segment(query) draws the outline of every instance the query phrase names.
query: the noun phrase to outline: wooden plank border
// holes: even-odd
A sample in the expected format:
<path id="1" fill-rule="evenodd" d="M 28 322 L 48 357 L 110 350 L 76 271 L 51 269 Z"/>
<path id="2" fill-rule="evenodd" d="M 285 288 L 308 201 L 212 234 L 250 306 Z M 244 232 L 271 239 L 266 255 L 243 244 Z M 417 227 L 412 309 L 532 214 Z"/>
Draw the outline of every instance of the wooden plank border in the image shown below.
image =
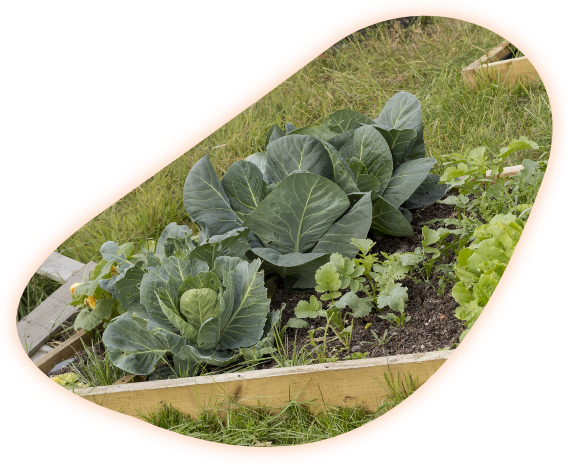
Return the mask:
<path id="1" fill-rule="evenodd" d="M 82 263 L 55 252 L 53 252 L 43 263 L 36 272 L 38 274 L 57 281 L 67 281 L 74 273 L 79 271 L 85 265 Z"/>
<path id="2" fill-rule="evenodd" d="M 315 412 L 322 408 L 323 404 L 347 406 L 351 407 L 361 405 L 369 410 L 375 410 L 388 394 L 384 387 L 384 374 L 389 371 L 395 377 L 409 374 L 417 378 L 420 385 L 430 378 L 452 353 L 452 350 L 403 355 L 313 365 L 271 369 L 158 381 L 131 383 L 101 387 L 78 389 L 77 394 L 86 400 L 115 411 L 135 417 L 151 412 L 167 404 L 196 419 L 204 410 L 223 410 L 232 403 L 253 407 L 260 405 L 275 409 L 283 406 L 292 400 L 303 402 L 312 401 L 311 410 Z"/>
<path id="3" fill-rule="evenodd" d="M 513 86 L 520 79 L 526 81 L 535 81 L 540 80 L 540 76 L 527 57 L 521 57 L 503 60 L 500 60 L 511 52 L 509 41 L 504 41 L 492 49 L 486 54 L 460 71 L 465 82 L 473 88 L 478 89 L 478 79 L 490 80 L 494 80 L 498 78 L 508 86 Z"/>
<path id="4" fill-rule="evenodd" d="M 84 330 L 80 330 L 75 334 L 38 360 L 36 361 L 36 365 L 42 372 L 47 373 L 58 363 L 74 357 L 77 352 L 82 351 L 84 347 L 83 345 L 92 345 L 92 340 L 91 335 L 102 328 L 101 325 L 89 333 Z"/>
<path id="5" fill-rule="evenodd" d="M 18 335 L 21 343 L 29 356 L 33 355 L 52 336 L 61 331 L 61 324 L 70 318 L 78 312 L 78 308 L 67 304 L 72 300 L 72 296 L 70 292 L 70 287 L 74 282 L 83 281 L 88 274 L 97 264 L 93 262 L 89 262 L 69 277 L 66 282 L 29 314 L 21 319 L 17 324 Z"/>

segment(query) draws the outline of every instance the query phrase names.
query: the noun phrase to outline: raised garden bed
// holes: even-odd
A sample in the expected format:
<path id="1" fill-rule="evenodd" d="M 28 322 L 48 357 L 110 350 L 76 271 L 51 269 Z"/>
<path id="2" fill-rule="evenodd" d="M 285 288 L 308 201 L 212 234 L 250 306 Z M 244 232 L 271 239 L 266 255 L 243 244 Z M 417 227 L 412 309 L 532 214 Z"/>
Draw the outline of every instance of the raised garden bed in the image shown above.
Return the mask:
<path id="1" fill-rule="evenodd" d="M 379 379 L 387 370 L 402 377 L 416 377 L 421 385 L 439 368 L 465 330 L 462 319 L 469 329 L 485 304 L 468 299 L 473 317 L 459 315 L 451 290 L 455 275 L 442 277 L 472 234 L 464 205 L 471 200 L 465 195 L 449 196 L 444 203 L 437 204 L 451 186 L 475 198 L 477 192 L 470 186 L 491 184 L 492 178 L 482 162 L 485 147 L 452 158 L 472 161 L 447 168 L 442 177 L 429 171 L 437 161 L 426 157 L 418 98 L 402 91 L 391 98 L 376 120 L 347 109 L 335 111 L 320 124 L 297 129 L 289 122 L 284 130 L 273 124 L 266 137 L 265 150 L 233 164 L 220 180 L 209 157 L 204 157 L 193 166 L 184 183 L 183 205 L 199 230 L 198 237 L 187 226 L 170 223 L 156 240 L 147 241 L 137 253 L 134 243 L 105 242 L 101 247 L 102 260 L 87 278 L 71 287 L 72 305 L 83 306 L 73 326 L 93 330 L 102 322 L 107 323 L 103 338 L 107 358 L 124 372 L 91 385 L 113 383 L 119 376 L 118 385 L 79 389 L 80 397 L 130 415 L 144 414 L 164 403 L 193 416 L 203 409 L 217 408 L 222 401 L 276 407 L 293 400 L 376 409 L 386 395 Z M 539 147 L 522 137 L 500 151 L 498 173 L 506 156 L 517 150 Z M 283 344 L 277 326 L 281 323 L 290 335 Z M 149 375 L 150 381 L 141 381 L 123 373 Z M 82 336 L 77 334 L 67 346 L 80 347 Z M 504 270 L 506 258 L 499 254 L 498 271 Z M 459 304 L 467 291 L 461 287 L 455 297 Z M 437 231 L 433 225 L 441 220 L 448 227 Z M 459 266 L 465 266 L 471 250 L 464 259 L 458 255 Z M 431 246 L 442 240 L 443 253 Z M 517 239 L 521 225 L 508 234 Z M 53 360 L 40 366 L 47 372 Z M 499 176 L 517 173 L 511 168 Z M 537 164 L 530 160 L 530 174 Z M 390 122 L 406 125 L 396 129 Z M 505 191 L 502 181 L 495 186 Z"/>
<path id="2" fill-rule="evenodd" d="M 453 316 L 456 304 L 447 288 L 441 297 L 431 289 L 408 281 L 410 299 L 407 310 L 412 319 L 405 327 L 396 329 L 397 335 L 386 346 L 373 346 L 361 342 L 371 340 L 367 324 L 379 334 L 384 323 L 373 316 L 368 316 L 354 333 L 351 347 L 361 346 L 358 351 L 369 351 L 368 358 L 302 366 L 273 368 L 273 362 L 259 366 L 258 370 L 156 381 L 144 381 L 138 376 L 126 376 L 111 386 L 81 389 L 76 392 L 79 396 L 107 408 L 137 417 L 167 404 L 191 416 L 198 416 L 203 409 L 221 409 L 225 403 L 237 402 L 249 406 L 261 405 L 276 408 L 291 400 L 302 401 L 313 401 L 312 409 L 316 410 L 325 403 L 346 406 L 362 405 L 369 410 L 375 409 L 388 394 L 382 384 L 384 374 L 388 371 L 395 375 L 417 377 L 419 384 L 426 382 L 451 354 L 451 350 L 437 351 L 456 342 L 463 329 L 461 322 Z M 80 331 L 36 364 L 44 372 L 48 372 L 56 363 L 73 356 L 83 345 L 91 342 L 88 333 Z M 272 299 L 272 307 L 279 308 L 284 301 L 288 307 L 282 318 L 283 325 L 287 322 L 297 302 L 313 293 L 285 294 L 279 285 Z M 449 217 L 454 213 L 450 205 L 432 204 L 414 212 L 413 224 L 436 218 Z M 388 252 L 403 252 L 414 249 L 421 237 L 381 239 L 379 249 Z M 298 329 L 297 334 L 298 348 L 306 341 L 306 329 Z M 523 166 L 515 166 L 506 168 L 501 176 L 515 175 Z"/>
<path id="3" fill-rule="evenodd" d="M 510 44 L 509 41 L 503 41 L 480 58 L 462 70 L 461 73 L 464 80 L 473 88 L 477 88 L 479 80 L 490 80 L 499 79 L 508 86 L 513 86 L 520 79 L 526 82 L 531 81 L 539 81 L 540 77 L 537 71 L 526 56 L 517 57 L 513 57 L 516 51 Z"/>

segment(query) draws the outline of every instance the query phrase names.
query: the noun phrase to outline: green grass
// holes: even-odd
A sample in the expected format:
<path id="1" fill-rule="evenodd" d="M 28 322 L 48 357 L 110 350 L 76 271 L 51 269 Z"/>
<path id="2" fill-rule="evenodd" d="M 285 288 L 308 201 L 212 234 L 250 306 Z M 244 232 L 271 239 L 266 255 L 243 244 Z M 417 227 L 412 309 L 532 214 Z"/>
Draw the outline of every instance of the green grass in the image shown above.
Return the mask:
<path id="1" fill-rule="evenodd" d="M 18 306 L 16 321 L 18 322 L 32 311 L 51 294 L 61 286 L 61 282 L 55 281 L 37 274 L 34 274 L 23 293 Z"/>
<path id="2" fill-rule="evenodd" d="M 157 237 L 164 226 L 172 221 L 191 225 L 182 203 L 182 188 L 187 173 L 197 160 L 208 153 L 220 177 L 233 162 L 263 149 L 265 133 L 271 124 L 291 122 L 297 127 L 318 122 L 326 115 L 339 108 L 350 108 L 374 118 L 393 94 L 404 89 L 421 99 L 425 141 L 428 155 L 433 157 L 460 151 L 465 147 L 485 145 L 495 152 L 513 138 L 523 135 L 541 145 L 540 154 L 549 153 L 552 133 L 551 112 L 548 97 L 543 85 L 517 86 L 511 89 L 497 83 L 482 85 L 478 91 L 468 88 L 461 79 L 460 70 L 504 39 L 490 31 L 470 23 L 445 18 L 427 17 L 426 22 L 420 19 L 409 28 L 397 31 L 381 24 L 367 30 L 362 41 L 357 33 L 338 50 L 330 50 L 312 62 L 217 131 L 87 224 L 61 245 L 59 252 L 83 262 L 96 258 L 101 244 L 111 239 L 118 242 L 137 241 Z M 520 152 L 509 164 L 520 163 Z"/>
<path id="3" fill-rule="evenodd" d="M 115 382 L 129 373 L 113 365 L 110 361 L 107 349 L 100 355 L 96 350 L 95 345 L 88 346 L 83 341 L 84 361 L 81 363 L 69 363 L 71 369 L 79 378 L 79 382 L 91 387 L 104 386 L 111 385 Z M 100 336 L 93 338 L 99 340 Z"/>
<path id="4" fill-rule="evenodd" d="M 225 444 L 245 446 L 285 446 L 309 443 L 334 437 L 357 428 L 377 418 L 400 403 L 413 393 L 419 386 L 418 381 L 408 374 L 403 377 L 386 372 L 384 382 L 388 394 L 375 411 L 368 412 L 361 407 L 343 407 L 324 404 L 316 415 L 309 408 L 315 407 L 312 402 L 299 402 L 292 400 L 287 404 L 274 411 L 261 407 L 250 407 L 235 403 L 227 407 L 203 412 L 198 419 L 193 419 L 170 406 L 165 405 L 160 409 L 146 415 L 140 413 L 140 417 L 150 424 L 187 436 Z"/>

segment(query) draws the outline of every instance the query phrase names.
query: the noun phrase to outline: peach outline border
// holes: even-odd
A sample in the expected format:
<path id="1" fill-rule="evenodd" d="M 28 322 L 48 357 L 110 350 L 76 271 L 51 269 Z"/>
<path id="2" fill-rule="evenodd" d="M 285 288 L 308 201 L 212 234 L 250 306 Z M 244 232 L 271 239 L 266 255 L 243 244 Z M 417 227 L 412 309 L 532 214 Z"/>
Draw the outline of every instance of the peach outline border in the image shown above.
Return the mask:
<path id="1" fill-rule="evenodd" d="M 68 208 L 35 236 L 10 268 L 0 289 L 0 339 L 2 355 L 7 367 L 27 390 L 49 406 L 84 424 L 130 440 L 158 451 L 208 464 L 246 465 L 251 464 L 321 464 L 356 454 L 384 441 L 412 424 L 440 401 L 474 364 L 499 328 L 514 303 L 531 269 L 552 220 L 564 186 L 566 135 L 557 130 L 566 126 L 564 110 L 566 102 L 563 70 L 538 35 L 510 15 L 483 3 L 461 0 L 383 0 L 356 6 L 332 18 L 158 144 Z M 70 397 L 68 391 L 54 384 L 45 384 L 45 377 L 27 357 L 18 339 L 14 317 L 20 296 L 32 275 L 52 251 L 73 232 L 234 117 L 346 35 L 374 23 L 408 15 L 444 16 L 471 22 L 493 31 L 514 43 L 527 55 L 540 74 L 550 97 L 553 119 L 553 138 L 548 170 L 527 226 L 499 286 L 475 326 L 453 355 L 417 393 L 391 412 L 353 431 L 328 440 L 293 447 L 261 448 L 238 447 L 208 442 L 178 435 L 115 412 L 99 408 L 86 400 Z"/>

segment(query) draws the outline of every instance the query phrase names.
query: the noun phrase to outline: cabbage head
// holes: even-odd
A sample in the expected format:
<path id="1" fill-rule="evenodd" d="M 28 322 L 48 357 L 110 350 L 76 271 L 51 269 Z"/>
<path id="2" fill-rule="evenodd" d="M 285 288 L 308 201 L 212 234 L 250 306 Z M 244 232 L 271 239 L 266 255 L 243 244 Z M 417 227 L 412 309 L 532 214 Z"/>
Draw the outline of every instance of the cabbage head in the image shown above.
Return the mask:
<path id="1" fill-rule="evenodd" d="M 190 250 L 181 248 L 169 256 L 161 256 L 158 266 L 148 268 L 143 276 L 139 290 L 140 300 L 130 306 L 125 313 L 112 321 L 103 333 L 103 341 L 109 352 L 110 359 L 116 366 L 133 374 L 144 375 L 153 373 L 161 361 L 168 361 L 166 357 L 172 355 L 176 376 L 192 376 L 201 365 L 223 366 L 233 363 L 242 357 L 244 350 L 263 354 L 273 338 L 273 328 L 280 318 L 280 311 L 269 312 L 270 305 L 259 260 L 249 262 L 236 257 L 214 255 L 217 250 L 227 250 L 226 242 L 235 237 L 247 236 L 248 230 L 238 230 L 235 235 L 224 235 L 223 240 L 210 243 L 211 238 Z"/>

